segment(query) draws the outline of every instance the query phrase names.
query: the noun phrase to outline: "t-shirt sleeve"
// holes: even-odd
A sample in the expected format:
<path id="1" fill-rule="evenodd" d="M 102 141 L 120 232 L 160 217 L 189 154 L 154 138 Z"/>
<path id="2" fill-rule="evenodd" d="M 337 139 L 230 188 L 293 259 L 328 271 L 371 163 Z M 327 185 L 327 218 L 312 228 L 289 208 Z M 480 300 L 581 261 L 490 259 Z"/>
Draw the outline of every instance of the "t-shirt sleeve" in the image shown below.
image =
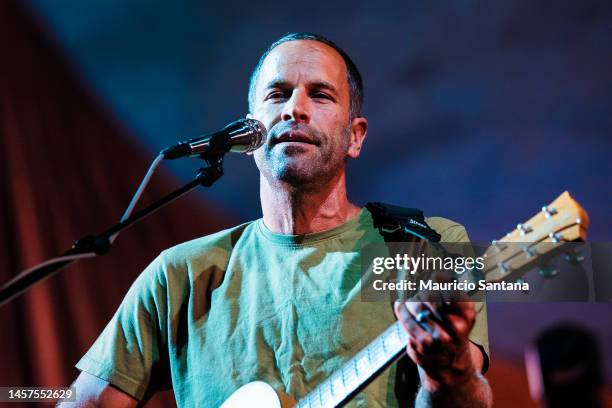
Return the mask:
<path id="1" fill-rule="evenodd" d="M 476 317 L 475 322 L 469 337 L 471 341 L 481 348 L 484 356 L 483 373 L 487 371 L 489 366 L 489 345 L 488 334 L 487 311 L 486 302 L 475 302 Z M 443 219 L 438 218 L 432 221 L 428 220 L 434 229 L 438 230 L 441 237 L 441 242 L 445 242 L 470 243 L 469 237 L 465 229 L 462 225 L 445 220 L 449 224 L 442 227 L 434 226 L 431 224 L 444 224 L 438 221 Z"/>
<path id="2" fill-rule="evenodd" d="M 117 311 L 96 341 L 76 365 L 78 369 L 105 380 L 138 400 L 142 400 L 150 387 L 163 388 L 166 380 L 158 377 L 163 375 L 163 370 L 155 370 L 156 366 L 162 364 L 167 356 L 164 351 L 166 304 L 166 285 L 161 254 L 142 272 L 132 285 Z"/>

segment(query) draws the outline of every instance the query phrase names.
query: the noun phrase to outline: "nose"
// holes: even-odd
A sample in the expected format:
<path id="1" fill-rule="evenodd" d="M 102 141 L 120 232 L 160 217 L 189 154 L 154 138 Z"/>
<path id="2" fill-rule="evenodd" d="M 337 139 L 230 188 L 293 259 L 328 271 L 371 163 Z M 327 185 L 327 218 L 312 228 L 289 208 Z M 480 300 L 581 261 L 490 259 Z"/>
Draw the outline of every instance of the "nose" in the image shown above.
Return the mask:
<path id="1" fill-rule="evenodd" d="M 305 92 L 296 89 L 292 94 L 290 99 L 284 105 L 281 117 L 282 121 L 308 122 L 310 118 L 309 107 L 309 100 Z"/>

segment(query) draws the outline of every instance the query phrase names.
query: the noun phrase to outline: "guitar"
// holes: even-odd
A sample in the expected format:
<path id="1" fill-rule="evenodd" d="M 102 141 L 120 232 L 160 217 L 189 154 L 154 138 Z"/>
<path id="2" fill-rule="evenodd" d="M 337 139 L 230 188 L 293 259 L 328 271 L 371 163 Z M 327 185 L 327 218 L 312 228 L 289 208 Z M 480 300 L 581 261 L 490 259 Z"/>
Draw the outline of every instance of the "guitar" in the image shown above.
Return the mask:
<path id="1" fill-rule="evenodd" d="M 515 280 L 530 270 L 543 259 L 548 259 L 566 248 L 569 242 L 578 241 L 585 241 L 589 222 L 587 213 L 566 191 L 549 205 L 542 207 L 541 211 L 502 238 L 494 241 L 484 254 L 484 266 L 482 274 L 486 282 L 497 282 Z M 403 354 L 408 343 L 408 335 L 397 321 L 309 393 L 298 401 L 261 381 L 254 381 L 243 386 L 233 393 L 223 404 L 221 408 L 238 408 L 251 407 L 282 408 L 295 407 L 300 408 L 335 407 L 344 405 L 379 374 Z M 510 242 L 519 242 L 523 245 L 506 245 Z"/>

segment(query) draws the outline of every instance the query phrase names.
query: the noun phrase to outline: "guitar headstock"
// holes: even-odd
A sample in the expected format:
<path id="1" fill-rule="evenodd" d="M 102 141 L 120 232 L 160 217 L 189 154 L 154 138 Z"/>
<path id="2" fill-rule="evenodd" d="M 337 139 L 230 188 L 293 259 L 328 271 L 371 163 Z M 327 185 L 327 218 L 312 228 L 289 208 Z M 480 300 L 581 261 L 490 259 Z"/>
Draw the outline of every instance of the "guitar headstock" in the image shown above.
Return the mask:
<path id="1" fill-rule="evenodd" d="M 556 199 L 527 221 L 518 225 L 515 229 L 499 240 L 495 240 L 485 253 L 485 267 L 483 273 L 486 281 L 512 280 L 521 276 L 544 258 L 549 258 L 564 249 L 569 242 L 585 241 L 589 224 L 588 214 L 571 196 L 566 190 Z"/>

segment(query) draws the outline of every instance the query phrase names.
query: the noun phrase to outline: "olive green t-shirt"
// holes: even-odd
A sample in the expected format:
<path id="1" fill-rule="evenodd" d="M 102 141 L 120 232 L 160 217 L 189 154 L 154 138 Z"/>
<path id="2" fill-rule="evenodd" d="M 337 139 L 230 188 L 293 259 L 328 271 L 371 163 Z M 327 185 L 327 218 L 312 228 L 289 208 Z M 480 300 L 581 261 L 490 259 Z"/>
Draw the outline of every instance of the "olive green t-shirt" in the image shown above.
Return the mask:
<path id="1" fill-rule="evenodd" d="M 262 219 L 181 244 L 162 252 L 135 281 L 116 313 L 92 347 L 78 363 L 77 368 L 103 379 L 139 400 L 155 390 L 172 387 L 179 407 L 217 407 L 239 387 L 254 380 L 264 381 L 298 399 L 306 394 L 381 333 L 396 320 L 389 302 L 361 302 L 360 297 L 360 249 L 369 244 L 384 242 L 366 209 L 355 217 L 331 230 L 298 236 L 273 233 L 264 224 Z M 397 405 L 393 391 L 394 372 L 393 368 L 385 371 L 351 402 L 351 406 L 384 407 Z M 442 236 L 443 242 L 464 242 L 469 239 L 462 225 L 434 216 L 425 221 Z M 477 304 L 478 315 L 470 339 L 488 352 L 486 310 L 483 304 Z"/>

